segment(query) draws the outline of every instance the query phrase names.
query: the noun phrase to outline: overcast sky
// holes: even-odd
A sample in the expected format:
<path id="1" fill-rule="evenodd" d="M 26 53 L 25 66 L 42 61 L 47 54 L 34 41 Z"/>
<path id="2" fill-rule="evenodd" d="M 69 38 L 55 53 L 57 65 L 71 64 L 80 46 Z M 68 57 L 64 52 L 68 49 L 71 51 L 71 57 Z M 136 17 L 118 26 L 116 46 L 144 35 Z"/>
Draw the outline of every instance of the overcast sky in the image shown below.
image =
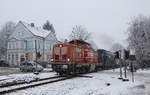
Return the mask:
<path id="1" fill-rule="evenodd" d="M 82 25 L 87 28 L 88 31 L 92 33 L 92 35 L 93 39 L 100 49 L 101 48 L 109 49 L 113 43 L 120 43 L 125 45 L 126 44 L 125 39 L 127 38 L 127 34 L 125 33 L 127 29 L 128 25 L 127 23 L 131 20 L 132 17 L 136 17 L 140 14 L 147 16 L 150 15 L 150 0 L 0 0 L 0 26 L 2 26 L 5 22 L 10 21 L 18 22 L 20 20 L 24 21 L 28 23 L 34 22 L 36 25 L 41 26 L 47 20 L 48 20 L 53 24 L 57 34 L 58 39 L 59 38 L 67 38 L 70 33 L 71 33 L 72 29 L 73 26 L 78 25 Z"/>

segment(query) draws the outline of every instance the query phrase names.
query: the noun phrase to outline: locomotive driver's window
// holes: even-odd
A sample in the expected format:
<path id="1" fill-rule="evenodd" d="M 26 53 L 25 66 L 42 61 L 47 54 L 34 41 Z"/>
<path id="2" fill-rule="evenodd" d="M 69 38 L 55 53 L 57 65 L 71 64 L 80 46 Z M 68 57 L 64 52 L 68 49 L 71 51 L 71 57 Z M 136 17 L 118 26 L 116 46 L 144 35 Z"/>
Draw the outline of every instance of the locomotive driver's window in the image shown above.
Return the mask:
<path id="1" fill-rule="evenodd" d="M 84 53 L 85 58 L 86 57 L 88 56 L 88 55 L 86 50 Z"/>

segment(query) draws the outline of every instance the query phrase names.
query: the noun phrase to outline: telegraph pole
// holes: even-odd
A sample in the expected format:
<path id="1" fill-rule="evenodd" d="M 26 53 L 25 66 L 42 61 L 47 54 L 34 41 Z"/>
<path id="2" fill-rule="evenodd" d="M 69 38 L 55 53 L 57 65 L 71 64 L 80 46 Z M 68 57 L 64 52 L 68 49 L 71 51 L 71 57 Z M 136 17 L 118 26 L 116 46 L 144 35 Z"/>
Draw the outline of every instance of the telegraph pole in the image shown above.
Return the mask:
<path id="1" fill-rule="evenodd" d="M 43 38 L 43 62 L 45 58 L 44 54 L 45 56 L 45 38 Z"/>
<path id="2" fill-rule="evenodd" d="M 37 61 L 37 43 L 35 39 L 35 53 L 36 57 L 35 55 L 36 59 L 36 63 Z"/>
<path id="3" fill-rule="evenodd" d="M 37 41 L 35 39 L 35 53 L 36 57 L 35 55 L 36 59 L 36 69 L 34 73 L 34 74 L 38 75 L 39 73 L 37 71 L 37 63 L 38 65 L 37 60 Z"/>
<path id="4" fill-rule="evenodd" d="M 131 62 L 131 68 L 132 78 L 132 82 L 134 82 L 134 71 L 133 62 Z"/>
<path id="5" fill-rule="evenodd" d="M 119 59 L 120 72 L 120 77 L 117 79 L 123 79 L 122 74 L 122 59 Z"/>
<path id="6" fill-rule="evenodd" d="M 125 68 L 124 72 L 125 76 L 124 74 L 125 78 L 127 78 L 127 72 L 126 74 L 127 66 L 126 61 L 125 63 Z"/>

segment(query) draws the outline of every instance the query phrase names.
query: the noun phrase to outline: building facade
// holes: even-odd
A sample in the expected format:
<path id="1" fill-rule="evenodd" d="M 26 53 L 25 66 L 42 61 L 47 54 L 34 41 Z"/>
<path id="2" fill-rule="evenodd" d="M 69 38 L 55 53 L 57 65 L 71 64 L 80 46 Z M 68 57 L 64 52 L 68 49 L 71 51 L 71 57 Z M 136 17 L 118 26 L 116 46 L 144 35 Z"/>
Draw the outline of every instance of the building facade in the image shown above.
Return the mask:
<path id="1" fill-rule="evenodd" d="M 50 61 L 51 55 L 52 46 L 57 43 L 58 43 L 58 41 L 55 34 L 54 29 L 53 27 L 51 31 L 43 30 L 42 28 L 38 27 L 36 27 L 33 23 L 29 24 L 25 23 L 26 22 L 19 21 L 15 28 L 14 32 L 13 32 L 9 38 L 9 40 L 7 50 L 7 60 L 10 66 L 19 66 L 21 62 L 21 61 L 28 60 L 32 60 L 32 61 L 36 60 L 36 54 L 38 53 L 42 56 L 37 60 L 42 61 Z"/>

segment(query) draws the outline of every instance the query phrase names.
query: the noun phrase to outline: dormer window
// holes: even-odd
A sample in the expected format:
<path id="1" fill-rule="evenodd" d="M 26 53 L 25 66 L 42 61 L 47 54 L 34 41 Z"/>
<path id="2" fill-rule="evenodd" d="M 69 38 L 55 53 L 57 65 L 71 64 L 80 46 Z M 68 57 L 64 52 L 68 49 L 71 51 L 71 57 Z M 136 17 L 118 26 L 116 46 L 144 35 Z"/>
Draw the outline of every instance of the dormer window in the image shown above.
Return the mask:
<path id="1" fill-rule="evenodd" d="M 21 32 L 18 32 L 18 36 L 21 36 Z"/>
<path id="2" fill-rule="evenodd" d="M 24 35 L 24 31 L 20 31 L 22 32 L 18 32 L 18 36 L 23 36 Z"/>
<path id="3" fill-rule="evenodd" d="M 21 36 L 25 35 L 24 34 L 23 30 L 21 33 Z"/>

